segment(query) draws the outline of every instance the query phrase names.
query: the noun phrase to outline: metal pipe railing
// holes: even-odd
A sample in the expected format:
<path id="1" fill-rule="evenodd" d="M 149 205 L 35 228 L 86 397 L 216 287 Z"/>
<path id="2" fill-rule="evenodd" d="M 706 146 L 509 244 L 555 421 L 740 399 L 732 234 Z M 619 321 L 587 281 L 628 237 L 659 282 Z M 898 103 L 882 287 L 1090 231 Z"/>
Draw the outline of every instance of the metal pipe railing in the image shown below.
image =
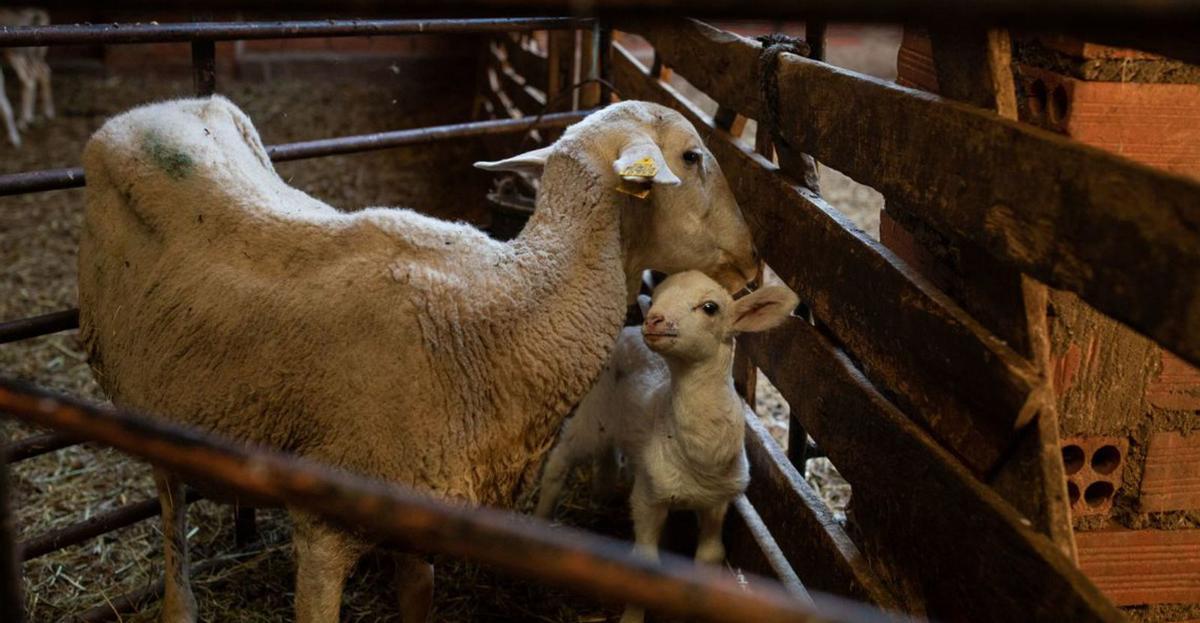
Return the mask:
<path id="1" fill-rule="evenodd" d="M 9 443 L 5 451 L 7 463 L 14 463 L 78 444 L 79 440 L 71 436 L 56 432 L 52 432 L 28 437 Z"/>
<path id="2" fill-rule="evenodd" d="M 275 162 L 355 153 L 436 142 L 445 140 L 524 132 L 532 129 L 565 127 L 580 120 L 592 111 L 586 110 L 547 114 L 537 119 L 510 119 L 479 121 L 291 143 L 267 147 L 268 153 Z M 65 168 L 0 175 L 0 196 L 83 187 L 86 183 L 82 167 Z M 5 338 L 11 332 L 21 331 L 17 324 L 22 320 L 0 324 L 0 343 L 14 340 Z M 69 314 L 66 310 L 55 314 Z"/>
<path id="3" fill-rule="evenodd" d="M 819 610 L 799 602 L 769 580 L 756 579 L 747 591 L 718 570 L 694 566 L 691 561 L 667 554 L 659 565 L 632 554 L 627 544 L 574 529 L 553 527 L 548 523 L 486 508 L 471 508 L 434 499 L 403 488 L 327 468 L 303 459 L 223 441 L 214 436 L 120 410 L 102 409 L 0 378 L 0 411 L 27 423 L 49 427 L 110 446 L 190 478 L 199 478 L 237 494 L 307 511 L 344 526 L 364 530 L 417 551 L 444 553 L 472 559 L 548 583 L 560 585 L 604 599 L 634 602 L 663 613 L 706 621 L 734 622 L 751 620 L 764 623 L 827 620 L 869 622 L 889 620 L 877 611 L 834 599 L 818 600 Z"/>
<path id="4" fill-rule="evenodd" d="M 161 511 L 160 502 L 156 497 L 125 505 L 64 527 L 41 534 L 21 543 L 20 548 L 22 561 L 28 561 L 67 547 L 79 544 L 107 533 L 159 515 Z M 203 498 L 196 490 L 188 489 L 185 504 L 190 503 Z"/>
<path id="5" fill-rule="evenodd" d="M 282 21 L 107 24 L 85 24 L 37 26 L 0 26 L 0 47 L 13 47 L 82 44 L 135 44 L 144 43 L 273 39 L 368 36 L 390 36 L 428 34 L 517 32 L 567 29 L 590 27 L 591 20 L 565 17 L 529 17 L 524 18 L 357 20 Z"/>

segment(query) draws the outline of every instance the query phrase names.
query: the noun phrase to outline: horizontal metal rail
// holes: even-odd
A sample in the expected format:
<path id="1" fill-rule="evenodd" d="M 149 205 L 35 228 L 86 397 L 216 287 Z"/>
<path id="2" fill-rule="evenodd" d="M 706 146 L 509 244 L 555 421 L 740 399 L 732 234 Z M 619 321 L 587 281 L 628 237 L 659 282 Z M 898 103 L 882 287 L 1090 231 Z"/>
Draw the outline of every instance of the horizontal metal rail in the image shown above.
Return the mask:
<path id="1" fill-rule="evenodd" d="M 584 28 L 590 28 L 592 20 L 564 17 L 531 17 L 523 18 L 359 20 L 284 21 L 108 24 L 63 24 L 44 26 L 0 26 L 0 47 L 12 47 L 81 44 L 128 44 L 170 42 L 213 41 L 326 37 L 385 36 L 428 34 L 514 32 Z"/>
<path id="2" fill-rule="evenodd" d="M 363 152 L 463 138 L 522 132 L 533 129 L 565 127 L 580 120 L 592 111 L 585 110 L 547 114 L 539 118 L 491 120 L 410 129 L 284 144 L 267 147 L 273 161 L 286 161 Z M 66 168 L 0 175 L 0 196 L 83 187 L 86 183 L 82 167 Z M 4 330 L 11 322 L 0 326 L 0 343 L 3 343 Z"/>
<path id="3" fill-rule="evenodd" d="M 4 322 L 0 323 L 0 344 L 8 343 L 78 328 L 78 309 L 70 309 L 43 315 Z"/>
<path id="4" fill-rule="evenodd" d="M 10 443 L 5 450 L 4 454 L 8 463 L 14 463 L 79 444 L 79 440 L 72 436 L 56 432 L 51 432 L 28 437 Z"/>
<path id="5" fill-rule="evenodd" d="M 24 542 L 20 546 L 23 561 L 28 561 L 67 547 L 79 544 L 107 533 L 159 515 L 161 511 L 159 499 L 153 498 L 122 506 L 113 510 L 67 526 L 38 535 Z M 186 504 L 203 498 L 197 491 L 189 489 L 186 496 Z"/>
<path id="6" fill-rule="evenodd" d="M 364 530 L 418 551 L 443 553 L 469 558 L 532 578 L 583 592 L 603 599 L 637 603 L 669 615 L 721 622 L 846 621 L 870 622 L 892 620 L 875 610 L 829 597 L 816 596 L 816 609 L 795 599 L 770 580 L 756 578 L 747 591 L 717 569 L 699 567 L 678 556 L 665 555 L 658 565 L 632 553 L 627 544 L 574 529 L 551 527 L 548 523 L 487 508 L 474 508 L 433 499 L 408 489 L 333 470 L 303 459 L 223 441 L 214 436 L 124 411 L 97 408 L 7 379 L 0 379 L 0 411 L 31 424 L 46 426 L 105 444 L 191 478 L 199 478 L 245 496 L 310 512 L 341 525 Z"/>

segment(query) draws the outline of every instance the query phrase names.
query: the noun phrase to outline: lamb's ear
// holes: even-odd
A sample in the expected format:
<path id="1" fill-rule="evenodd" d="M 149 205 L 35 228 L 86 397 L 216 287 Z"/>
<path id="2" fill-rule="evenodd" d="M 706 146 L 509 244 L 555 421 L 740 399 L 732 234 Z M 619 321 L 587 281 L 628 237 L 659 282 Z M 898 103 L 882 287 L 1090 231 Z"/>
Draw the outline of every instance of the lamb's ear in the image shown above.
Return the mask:
<path id="1" fill-rule="evenodd" d="M 647 318 L 649 310 L 652 304 L 652 300 L 650 296 L 643 294 L 639 294 L 637 297 L 637 301 L 642 317 Z"/>
<path id="2" fill-rule="evenodd" d="M 554 146 L 550 145 L 514 156 L 507 159 L 491 162 L 481 161 L 473 163 L 475 167 L 483 170 L 504 172 L 505 171 L 523 173 L 536 176 L 540 175 Z"/>
<path id="3" fill-rule="evenodd" d="M 788 287 L 781 285 L 774 285 L 761 288 L 735 301 L 733 307 L 734 321 L 732 329 L 737 332 L 754 332 L 763 331 L 780 325 L 793 311 L 800 304 L 797 295 Z"/>
<path id="4" fill-rule="evenodd" d="M 622 150 L 613 164 L 614 170 L 626 182 L 649 183 L 672 186 L 681 184 L 681 180 L 669 168 L 661 151 L 657 144 L 647 138 L 643 138 L 629 142 Z"/>

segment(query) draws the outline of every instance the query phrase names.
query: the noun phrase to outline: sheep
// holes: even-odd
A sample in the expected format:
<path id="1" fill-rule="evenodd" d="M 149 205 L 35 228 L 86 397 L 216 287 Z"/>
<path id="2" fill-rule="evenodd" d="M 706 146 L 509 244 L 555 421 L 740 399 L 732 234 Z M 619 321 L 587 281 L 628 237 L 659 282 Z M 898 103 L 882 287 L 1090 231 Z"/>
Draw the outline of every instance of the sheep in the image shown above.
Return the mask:
<path id="1" fill-rule="evenodd" d="M 734 389 L 731 373 L 735 334 L 769 329 L 782 323 L 798 305 L 798 297 L 784 285 L 766 286 L 735 301 L 720 285 L 699 271 L 689 271 L 672 275 L 656 288 L 642 327 L 627 327 L 621 334 L 608 365 L 566 424 L 545 465 L 536 515 L 550 518 L 570 470 L 585 459 L 600 460 L 602 479 L 612 478 L 618 453 L 627 459 L 634 477 L 630 501 L 637 552 L 653 560 L 658 560 L 658 541 L 669 510 L 683 509 L 696 511 L 699 521 L 699 538 L 695 556 L 698 561 L 717 564 L 725 557 L 720 531 L 729 503 L 745 491 L 750 478 L 744 448 L 744 404 Z M 630 605 L 621 620 L 626 623 L 643 621 L 643 609 Z"/>
<path id="2" fill-rule="evenodd" d="M 21 143 L 19 131 L 33 122 L 36 91 L 40 88 L 43 111 L 47 119 L 53 119 L 55 115 L 50 79 L 51 75 L 49 66 L 45 60 L 48 49 L 44 46 L 3 48 L 3 57 L 16 74 L 21 87 L 21 116 L 15 120 L 12 108 L 4 89 L 3 76 L 0 72 L 0 114 L 3 118 L 10 143 L 19 147 Z M 50 23 L 48 13 L 40 9 L 0 9 L 0 26 L 44 26 Z"/>
<path id="3" fill-rule="evenodd" d="M 247 115 L 221 96 L 151 104 L 114 117 L 85 146 L 86 210 L 79 254 L 80 330 L 95 376 L 114 403 L 465 503 L 510 506 L 548 448 L 561 422 L 598 375 L 618 336 L 642 270 L 704 269 L 732 291 L 752 280 L 757 260 L 748 229 L 719 166 L 689 122 L 672 110 L 642 101 L 612 104 L 571 127 L 552 145 L 497 162 L 475 163 L 480 169 L 541 174 L 536 210 L 517 239 L 499 243 L 466 224 L 445 222 L 403 209 L 370 208 L 346 214 L 282 182 Z M 293 510 L 297 621 L 336 621 L 344 582 L 354 563 L 375 541 Z M 163 620 L 193 621 L 196 604 L 186 580 L 187 556 L 179 477 L 160 471 L 156 476 L 163 507 L 166 567 Z M 416 556 L 403 554 L 405 621 L 425 619 L 433 570 Z"/>

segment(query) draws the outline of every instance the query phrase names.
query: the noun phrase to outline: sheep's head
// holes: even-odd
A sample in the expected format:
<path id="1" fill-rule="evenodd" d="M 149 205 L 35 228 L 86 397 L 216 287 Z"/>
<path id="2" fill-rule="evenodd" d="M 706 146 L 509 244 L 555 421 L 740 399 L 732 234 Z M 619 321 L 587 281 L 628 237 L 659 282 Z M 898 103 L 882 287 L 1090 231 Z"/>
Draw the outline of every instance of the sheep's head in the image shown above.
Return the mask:
<path id="1" fill-rule="evenodd" d="M 648 309 L 643 310 L 645 321 L 642 326 L 643 337 L 648 347 L 666 357 L 686 361 L 704 361 L 714 356 L 722 345 L 728 343 L 738 333 L 763 331 L 779 325 L 789 316 L 799 303 L 797 295 L 785 285 L 770 285 L 750 293 L 735 301 L 722 286 L 698 271 L 687 271 L 670 276 L 656 288 Z"/>
<path id="2" fill-rule="evenodd" d="M 603 174 L 606 186 L 621 191 L 625 208 L 622 218 L 622 241 L 627 279 L 633 294 L 642 270 L 654 269 L 668 274 L 693 269 L 705 272 L 731 292 L 739 291 L 756 277 L 758 259 L 749 230 L 716 158 L 709 152 L 693 125 L 677 112 L 657 104 L 627 100 L 604 108 L 569 128 L 555 144 L 501 161 L 476 163 L 479 168 L 539 174 L 549 158 L 558 153 L 592 161 L 593 168 Z"/>

